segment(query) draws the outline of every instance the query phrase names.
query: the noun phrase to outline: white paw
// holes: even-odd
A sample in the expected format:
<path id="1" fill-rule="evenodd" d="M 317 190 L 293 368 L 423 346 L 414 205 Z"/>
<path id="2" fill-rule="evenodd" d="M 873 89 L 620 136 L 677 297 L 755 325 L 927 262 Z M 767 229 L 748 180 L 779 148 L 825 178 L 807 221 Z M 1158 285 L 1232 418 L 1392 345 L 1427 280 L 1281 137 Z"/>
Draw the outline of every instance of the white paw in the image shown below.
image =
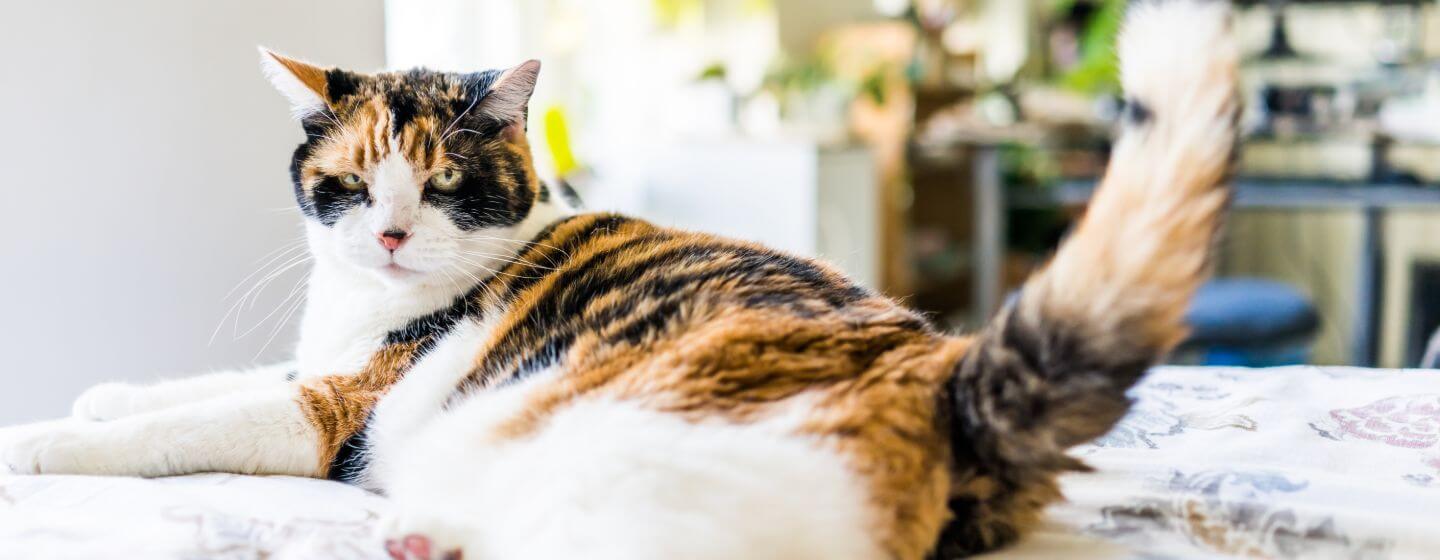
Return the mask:
<path id="1" fill-rule="evenodd" d="M 131 415 L 137 410 L 136 405 L 139 394 L 144 391 L 142 387 L 121 383 L 104 383 L 90 388 L 81 394 L 73 404 L 72 413 L 73 418 L 96 421 L 108 421 Z"/>
<path id="2" fill-rule="evenodd" d="M 0 469 L 5 469 L 14 474 L 26 475 L 37 474 L 88 474 L 98 463 L 92 456 L 95 448 L 89 443 L 95 441 L 84 430 L 60 426 L 32 427 L 23 426 L 0 431 Z"/>

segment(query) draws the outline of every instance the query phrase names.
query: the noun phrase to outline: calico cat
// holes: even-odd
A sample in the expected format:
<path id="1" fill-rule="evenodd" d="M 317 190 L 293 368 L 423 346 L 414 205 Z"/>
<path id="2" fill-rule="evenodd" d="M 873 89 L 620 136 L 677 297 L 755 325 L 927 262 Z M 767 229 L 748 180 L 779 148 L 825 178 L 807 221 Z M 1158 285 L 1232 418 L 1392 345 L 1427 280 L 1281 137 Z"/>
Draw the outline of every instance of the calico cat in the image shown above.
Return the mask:
<path id="1" fill-rule="evenodd" d="M 211 471 L 329 477 L 359 484 L 394 498 L 388 553 L 398 558 L 945 558 L 1004 545 L 1035 524 L 1046 505 L 1060 498 L 1056 476 L 1087 468 L 1064 451 L 1105 433 L 1129 408 L 1125 390 L 1185 335 L 1181 313 L 1204 276 L 1228 197 L 1225 183 L 1235 141 L 1237 52 L 1229 38 L 1227 7 L 1217 1 L 1173 0 L 1133 7 L 1120 47 L 1129 106 L 1107 176 L 1082 222 L 1046 268 L 976 337 L 947 336 L 919 315 L 815 262 L 749 243 L 660 227 L 622 215 L 579 212 L 569 195 L 538 180 L 525 137 L 526 106 L 540 69 L 534 60 L 504 71 L 457 74 L 421 70 L 364 75 L 261 52 L 266 72 L 292 104 L 306 135 L 290 167 L 315 263 L 295 362 L 251 372 L 221 373 L 147 386 L 102 385 L 80 396 L 72 420 L 7 430 L 0 438 L 0 459 L 16 472 L 158 476 Z"/>

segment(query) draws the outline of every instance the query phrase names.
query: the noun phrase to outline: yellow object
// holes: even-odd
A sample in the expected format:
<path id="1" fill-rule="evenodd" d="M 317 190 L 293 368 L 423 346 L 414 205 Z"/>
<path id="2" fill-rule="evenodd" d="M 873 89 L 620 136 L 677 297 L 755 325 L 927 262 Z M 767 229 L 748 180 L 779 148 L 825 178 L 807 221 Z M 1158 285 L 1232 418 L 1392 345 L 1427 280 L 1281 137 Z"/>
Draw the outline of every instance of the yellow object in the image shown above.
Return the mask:
<path id="1" fill-rule="evenodd" d="M 559 105 L 551 105 L 544 111 L 543 122 L 546 143 L 551 152 L 552 159 L 557 175 L 562 178 L 569 175 L 580 167 L 574 156 L 570 143 L 567 121 L 564 111 Z"/>
<path id="2" fill-rule="evenodd" d="M 655 19 L 662 27 L 673 29 L 679 27 L 683 24 L 697 21 L 703 17 L 704 5 L 703 0 L 653 0 L 652 8 Z"/>

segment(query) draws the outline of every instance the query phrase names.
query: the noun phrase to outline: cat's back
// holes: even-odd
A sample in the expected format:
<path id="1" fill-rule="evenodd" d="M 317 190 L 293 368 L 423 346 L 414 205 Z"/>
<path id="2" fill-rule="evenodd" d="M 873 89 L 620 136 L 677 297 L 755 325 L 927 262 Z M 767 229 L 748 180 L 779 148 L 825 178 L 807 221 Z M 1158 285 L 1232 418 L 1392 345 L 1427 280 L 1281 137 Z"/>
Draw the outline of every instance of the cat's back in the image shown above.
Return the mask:
<path id="1" fill-rule="evenodd" d="M 923 317 L 856 283 L 825 263 L 780 252 L 754 243 L 663 227 L 621 215 L 598 213 L 573 216 L 550 226 L 500 274 L 491 292 L 503 294 L 505 313 L 478 370 L 483 375 L 501 378 L 565 361 L 567 369 L 661 361 L 684 366 L 669 368 L 697 381 L 723 379 L 746 372 L 754 373 L 756 390 L 799 390 L 805 385 L 853 376 L 893 351 L 907 347 L 931 347 L 944 341 Z"/>

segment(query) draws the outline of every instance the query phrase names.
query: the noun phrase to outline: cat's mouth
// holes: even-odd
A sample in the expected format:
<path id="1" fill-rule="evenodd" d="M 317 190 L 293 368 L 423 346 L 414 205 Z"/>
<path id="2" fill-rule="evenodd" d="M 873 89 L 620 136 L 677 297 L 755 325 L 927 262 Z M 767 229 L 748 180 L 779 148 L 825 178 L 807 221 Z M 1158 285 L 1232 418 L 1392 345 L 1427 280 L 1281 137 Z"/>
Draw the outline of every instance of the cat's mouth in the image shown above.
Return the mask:
<path id="1" fill-rule="evenodd" d="M 393 261 L 381 268 L 384 273 L 395 278 L 407 278 L 421 273 L 419 271 L 405 267 Z"/>

